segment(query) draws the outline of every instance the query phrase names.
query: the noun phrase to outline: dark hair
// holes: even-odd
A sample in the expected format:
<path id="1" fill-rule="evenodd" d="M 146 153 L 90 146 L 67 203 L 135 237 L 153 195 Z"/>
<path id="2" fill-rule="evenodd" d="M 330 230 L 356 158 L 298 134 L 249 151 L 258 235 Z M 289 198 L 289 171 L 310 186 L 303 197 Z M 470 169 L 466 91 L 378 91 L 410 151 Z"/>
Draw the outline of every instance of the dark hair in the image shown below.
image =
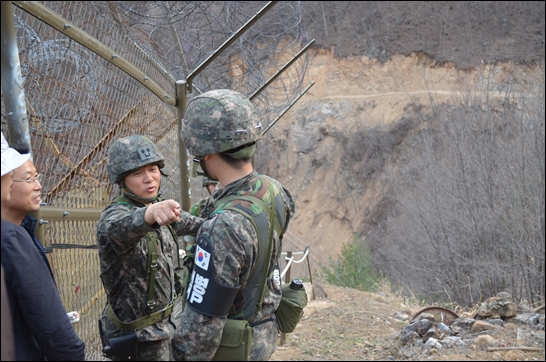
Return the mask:
<path id="1" fill-rule="evenodd" d="M 232 157 L 227 153 L 219 153 L 219 155 L 223 161 L 227 163 L 230 167 L 237 169 L 240 169 L 252 159 L 250 158 L 240 159 L 236 159 Z"/>

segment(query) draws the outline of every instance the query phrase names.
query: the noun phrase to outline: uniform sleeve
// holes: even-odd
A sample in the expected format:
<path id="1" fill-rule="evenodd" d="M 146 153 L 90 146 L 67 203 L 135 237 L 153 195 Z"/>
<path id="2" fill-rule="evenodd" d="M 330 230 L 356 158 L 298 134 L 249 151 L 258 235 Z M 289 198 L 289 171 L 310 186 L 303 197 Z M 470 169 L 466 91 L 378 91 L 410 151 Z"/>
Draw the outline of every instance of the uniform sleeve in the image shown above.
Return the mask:
<path id="1" fill-rule="evenodd" d="M 200 201 L 195 203 L 194 203 L 191 207 L 189 211 L 190 214 L 194 216 L 198 216 L 199 214 L 199 209 Z"/>
<path id="2" fill-rule="evenodd" d="M 108 248 L 107 242 L 111 240 L 111 245 L 118 254 L 124 254 L 135 247 L 146 234 L 151 231 L 155 231 L 159 230 L 159 225 L 155 224 L 150 227 L 144 220 L 144 215 L 147 207 L 134 208 L 130 209 L 128 206 L 112 204 L 104 210 L 98 223 L 98 239 L 102 247 Z"/>
<path id="3" fill-rule="evenodd" d="M 50 273 L 40 256 L 28 234 L 24 229 L 18 228 L 9 231 L 7 235 L 3 235 L 2 242 L 2 257 L 6 253 L 12 261 L 6 269 L 6 281 L 10 290 L 14 295 L 18 305 L 22 312 L 24 321 L 47 359 L 53 361 L 68 361 L 85 360 L 85 344 L 77 335 L 68 317 Z"/>
<path id="4" fill-rule="evenodd" d="M 199 229 L 205 220 L 184 211 L 181 211 L 180 220 L 172 224 L 171 224 L 174 229 L 178 235 L 185 235 L 196 234 Z"/>
<path id="5" fill-rule="evenodd" d="M 5 284 L 4 269 L 2 264 L 1 271 L 1 347 L 1 360 L 4 361 L 15 360 L 15 351 L 13 329 L 12 319 L 10 311 L 9 301 Z"/>
<path id="6" fill-rule="evenodd" d="M 214 263 L 214 274 L 216 281 L 224 285 L 234 287 L 246 284 L 250 270 L 257 257 L 257 245 L 254 241 L 257 237 L 253 226 L 246 218 L 238 213 L 228 211 L 224 211 L 221 216 L 207 220 L 199 233 L 209 233 L 214 247 L 213 257 Z M 175 360 L 211 360 L 214 356 L 219 345 L 226 318 L 210 317 L 197 312 L 187 305 L 182 314 L 181 323 L 177 327 L 173 341 L 173 351 Z"/>

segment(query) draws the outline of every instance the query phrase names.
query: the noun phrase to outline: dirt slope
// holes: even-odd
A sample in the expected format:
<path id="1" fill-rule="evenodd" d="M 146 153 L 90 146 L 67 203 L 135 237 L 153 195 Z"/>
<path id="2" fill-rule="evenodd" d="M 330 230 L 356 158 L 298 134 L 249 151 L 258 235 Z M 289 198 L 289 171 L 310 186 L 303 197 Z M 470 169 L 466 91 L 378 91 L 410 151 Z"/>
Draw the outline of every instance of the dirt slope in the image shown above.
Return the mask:
<path id="1" fill-rule="evenodd" d="M 323 286 L 328 297 L 309 302 L 303 318 L 293 334 L 287 334 L 285 344 L 279 347 L 270 360 L 405 360 L 409 359 L 398 355 L 401 347 L 398 337 L 400 329 L 410 323 L 394 318 L 395 312 L 412 315 L 423 308 L 411 301 L 386 292 L 369 293 L 341 287 Z M 522 360 L 531 361 L 544 360 L 544 331 L 537 331 L 530 327 L 521 327 L 510 323 L 490 334 L 496 339 L 495 346 L 529 346 L 542 348 L 541 352 L 526 352 L 519 350 L 512 350 L 488 352 L 487 347 L 472 343 L 459 347 L 451 348 L 445 347 L 431 352 L 418 353 L 411 357 L 412 360 L 444 360 L 455 361 Z M 517 340 L 517 328 L 526 330 L 526 338 Z M 484 333 L 478 333 L 469 339 L 475 341 L 477 336 Z M 460 316 L 472 314 L 460 312 Z"/>

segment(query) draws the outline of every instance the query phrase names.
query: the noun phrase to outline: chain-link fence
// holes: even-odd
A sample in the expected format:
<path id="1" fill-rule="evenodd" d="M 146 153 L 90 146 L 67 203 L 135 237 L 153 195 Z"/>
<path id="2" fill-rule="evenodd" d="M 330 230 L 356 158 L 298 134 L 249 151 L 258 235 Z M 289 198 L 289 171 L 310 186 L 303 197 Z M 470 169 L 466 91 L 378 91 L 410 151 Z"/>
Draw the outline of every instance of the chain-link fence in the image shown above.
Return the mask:
<path id="1" fill-rule="evenodd" d="M 42 198 L 46 205 L 42 209 L 70 210 L 37 226 L 56 278 L 60 295 L 67 311 L 79 311 L 81 320 L 74 325 L 79 336 L 85 341 L 88 359 L 101 359 L 97 320 L 107 300 L 99 276 L 99 262 L 96 247 L 96 221 L 100 212 L 118 192 L 117 187 L 109 184 L 105 164 L 108 149 L 114 140 L 133 134 L 144 134 L 157 144 L 166 159 L 166 169 L 170 176 L 163 179 L 161 191 L 166 198 L 180 199 L 180 168 L 190 165 L 180 163 L 175 80 L 185 80 L 222 44 L 263 7 L 266 2 L 13 2 L 13 14 L 25 96 L 33 160 L 38 171 L 42 174 Z M 301 3 L 282 2 L 257 22 L 243 35 L 198 74 L 194 74 L 190 85 L 193 95 L 216 88 L 232 88 L 250 96 L 307 43 L 301 24 Z M 254 102 L 266 127 L 300 92 L 308 57 L 304 55 L 258 95 Z M 111 54 L 100 53 L 78 40 L 79 29 L 88 37 L 87 41 L 100 43 Z M 192 182 L 192 203 L 205 195 L 198 179 Z M 8 136 L 8 121 L 4 101 L 6 94 L 2 89 L 2 131 Z M 71 215 L 75 210 L 89 210 L 88 217 Z M 137 70 L 130 75 L 123 64 L 130 64 Z M 141 80 L 134 75 L 145 74 Z"/>

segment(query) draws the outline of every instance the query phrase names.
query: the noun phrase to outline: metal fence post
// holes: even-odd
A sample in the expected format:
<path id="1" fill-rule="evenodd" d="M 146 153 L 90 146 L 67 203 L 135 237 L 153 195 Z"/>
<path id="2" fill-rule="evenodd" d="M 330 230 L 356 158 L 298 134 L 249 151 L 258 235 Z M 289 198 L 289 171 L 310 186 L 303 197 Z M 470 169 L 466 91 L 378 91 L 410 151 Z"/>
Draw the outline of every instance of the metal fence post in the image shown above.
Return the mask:
<path id="1" fill-rule="evenodd" d="M 183 117 L 187 103 L 187 90 L 186 83 L 183 79 L 176 81 L 176 102 L 177 110 L 178 136 L 177 134 L 179 148 L 180 182 L 180 195 L 182 202 L 182 210 L 189 211 L 191 207 L 190 190 L 190 180 L 189 167 L 190 167 L 187 149 L 180 135 Z"/>
<path id="2" fill-rule="evenodd" d="M 290 277 L 290 266 L 286 272 L 285 279 L 285 283 L 289 283 L 291 282 Z M 284 345 L 285 341 L 285 333 L 282 333 L 281 331 L 280 340 L 280 344 L 281 346 Z M 286 260 L 287 264 L 290 263 L 290 260 L 292 256 L 292 252 L 291 251 L 287 251 Z"/>
<path id="3" fill-rule="evenodd" d="M 307 261 L 307 263 L 310 280 L 311 286 L 311 300 L 315 300 L 315 296 L 313 283 L 311 270 L 310 263 L 310 259 L 308 256 Z"/>
<path id="4" fill-rule="evenodd" d="M 289 283 L 291 282 L 290 275 L 290 268 L 288 268 L 287 272 L 286 270 L 285 283 Z M 286 255 L 287 263 L 287 265 L 290 261 L 291 256 L 292 258 L 292 253 L 291 251 L 287 251 L 287 257 Z"/>
<path id="5" fill-rule="evenodd" d="M 13 10 L 11 1 L 1 1 L 1 40 L 2 44 L 1 49 L 1 85 L 3 90 L 8 130 L 8 140 L 11 147 L 17 150 L 21 153 L 32 153 L 29 131 L 25 97 L 18 49 L 16 38 L 14 23 Z"/>

